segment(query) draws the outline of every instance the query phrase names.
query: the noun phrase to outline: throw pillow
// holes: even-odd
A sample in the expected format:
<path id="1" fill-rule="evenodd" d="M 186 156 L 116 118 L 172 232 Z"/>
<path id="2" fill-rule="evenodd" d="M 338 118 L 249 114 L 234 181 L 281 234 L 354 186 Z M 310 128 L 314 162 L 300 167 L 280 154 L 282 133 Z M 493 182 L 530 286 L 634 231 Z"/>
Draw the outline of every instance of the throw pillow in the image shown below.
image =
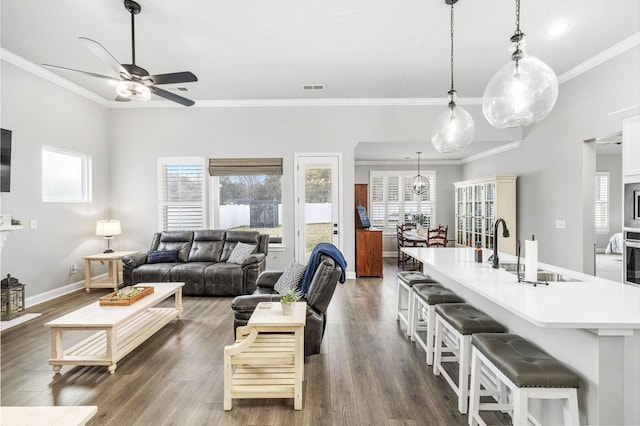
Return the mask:
<path id="1" fill-rule="evenodd" d="M 238 264 L 242 264 L 244 260 L 248 257 L 255 251 L 256 245 L 252 245 L 243 243 L 242 242 L 238 242 L 231 253 L 227 262 L 232 263 Z"/>
<path id="2" fill-rule="evenodd" d="M 160 251 L 152 251 L 148 252 L 147 259 L 147 264 L 160 263 L 174 263 L 178 262 L 178 250 L 162 250 Z"/>
<path id="3" fill-rule="evenodd" d="M 287 268 L 279 278 L 277 282 L 275 283 L 274 288 L 278 293 L 283 294 L 292 288 L 296 288 L 298 284 L 305 272 L 306 266 L 299 263 L 294 260 Z"/>

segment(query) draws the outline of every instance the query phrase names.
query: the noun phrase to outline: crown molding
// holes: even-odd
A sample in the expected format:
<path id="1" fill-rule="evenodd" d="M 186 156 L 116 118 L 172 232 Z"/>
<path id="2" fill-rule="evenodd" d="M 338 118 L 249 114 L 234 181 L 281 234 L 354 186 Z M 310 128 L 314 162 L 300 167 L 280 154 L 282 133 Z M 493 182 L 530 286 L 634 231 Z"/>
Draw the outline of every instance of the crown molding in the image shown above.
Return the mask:
<path id="1" fill-rule="evenodd" d="M 517 140 L 485 151 L 462 158 L 460 161 L 464 164 L 501 153 L 516 149 L 520 147 L 522 143 L 522 140 Z"/>
<path id="2" fill-rule="evenodd" d="M 636 46 L 640 45 L 640 31 L 605 50 L 589 59 L 561 74 L 558 78 L 559 84 L 562 84 L 580 75 L 605 62 L 615 57 Z"/>
<path id="3" fill-rule="evenodd" d="M 334 98 L 312 99 L 259 99 L 237 100 L 204 100 L 198 101 L 190 108 L 244 108 L 267 107 L 316 107 L 327 106 L 331 107 L 342 106 L 447 106 L 449 98 Z M 109 101 L 108 106 L 112 108 L 173 108 L 181 106 L 173 102 L 167 101 L 149 101 L 141 103 Z M 458 98 L 457 105 L 482 105 L 482 98 Z"/>
<path id="4" fill-rule="evenodd" d="M 92 92 L 82 87 L 27 60 L 3 48 L 0 48 L 0 59 L 12 64 L 48 81 L 99 104 L 106 107 L 108 106 L 109 102 Z"/>
<path id="5" fill-rule="evenodd" d="M 417 161 L 413 160 L 355 160 L 354 162 L 355 166 L 413 166 L 417 164 Z M 447 166 L 458 165 L 462 164 L 462 161 L 458 159 L 452 160 L 425 160 L 421 159 L 420 163 L 422 167 L 423 166 Z"/>

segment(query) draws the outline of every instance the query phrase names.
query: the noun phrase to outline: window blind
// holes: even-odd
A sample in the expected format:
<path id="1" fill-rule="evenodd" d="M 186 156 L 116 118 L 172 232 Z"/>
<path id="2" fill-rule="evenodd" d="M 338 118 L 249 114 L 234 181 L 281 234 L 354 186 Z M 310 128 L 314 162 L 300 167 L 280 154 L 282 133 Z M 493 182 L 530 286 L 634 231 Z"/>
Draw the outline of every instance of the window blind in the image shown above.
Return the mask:
<path id="1" fill-rule="evenodd" d="M 414 194 L 410 185 L 411 179 L 415 176 L 415 172 L 407 171 L 370 171 L 370 195 L 369 216 L 372 226 L 382 228 L 389 232 L 395 232 L 395 226 L 399 223 L 412 221 L 412 215 L 418 213 L 426 214 L 426 226 L 436 225 L 435 208 L 436 173 L 432 171 L 421 173 L 429 182 L 429 190 L 420 195 Z"/>
<path id="2" fill-rule="evenodd" d="M 609 172 L 597 172 L 595 180 L 595 222 L 596 232 L 609 233 Z"/>
<path id="3" fill-rule="evenodd" d="M 209 174 L 212 176 L 236 176 L 259 175 L 283 175 L 282 158 L 209 158 Z"/>
<path id="4" fill-rule="evenodd" d="M 205 228 L 204 187 L 204 158 L 187 158 L 176 157 L 172 158 L 159 158 L 159 228 L 165 231 L 188 230 L 201 229 Z"/>

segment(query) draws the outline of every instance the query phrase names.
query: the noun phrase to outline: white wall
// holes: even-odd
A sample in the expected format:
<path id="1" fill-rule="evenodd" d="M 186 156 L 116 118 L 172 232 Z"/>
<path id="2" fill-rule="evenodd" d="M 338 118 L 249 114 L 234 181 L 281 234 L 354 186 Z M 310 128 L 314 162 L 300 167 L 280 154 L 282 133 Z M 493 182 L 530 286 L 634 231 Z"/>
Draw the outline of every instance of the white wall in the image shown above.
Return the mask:
<path id="1" fill-rule="evenodd" d="M 82 256 L 102 251 L 105 242 L 95 235 L 96 220 L 108 218 L 109 194 L 109 134 L 108 109 L 68 91 L 2 60 L 1 127 L 12 130 L 12 153 L 11 192 L 0 194 L 0 212 L 11 214 L 23 223 L 24 229 L 11 232 L 1 250 L 0 277 L 9 273 L 25 284 L 27 297 L 47 292 L 84 279 Z M 89 154 L 93 157 L 93 203 L 43 203 L 41 184 L 41 148 L 43 144 Z M 80 268 L 76 274 L 70 275 L 70 266 L 73 262 Z M 37 229 L 30 229 L 31 219 L 37 220 Z"/>
<path id="2" fill-rule="evenodd" d="M 594 236 L 584 235 L 583 222 L 583 141 L 603 135 L 607 135 L 621 130 L 621 117 L 610 113 L 638 104 L 640 97 L 640 50 L 636 47 L 561 85 L 557 103 L 553 111 L 541 122 L 527 130 L 524 140 L 520 148 L 467 164 L 463 168 L 464 179 L 493 175 L 511 174 L 518 175 L 518 239 L 535 234 L 539 243 L 539 261 L 589 273 L 593 273 L 593 266 L 588 264 L 589 256 L 584 256 L 584 248 L 590 248 L 593 253 Z M 557 229 L 553 226 L 558 219 L 566 221 L 566 229 Z"/>

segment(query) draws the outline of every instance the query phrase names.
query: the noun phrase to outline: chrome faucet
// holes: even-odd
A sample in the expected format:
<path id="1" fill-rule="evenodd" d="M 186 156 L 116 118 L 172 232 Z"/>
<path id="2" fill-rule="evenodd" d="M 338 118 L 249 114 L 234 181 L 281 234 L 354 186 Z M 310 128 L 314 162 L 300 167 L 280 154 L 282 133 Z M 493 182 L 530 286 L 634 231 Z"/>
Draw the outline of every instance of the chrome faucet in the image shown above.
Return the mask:
<path id="1" fill-rule="evenodd" d="M 503 234 L 502 234 L 505 238 L 509 237 L 509 232 L 507 228 L 506 222 L 502 218 L 498 218 L 495 223 L 494 228 L 493 240 L 494 250 L 492 258 L 493 258 L 493 262 L 492 267 L 496 269 L 499 268 L 498 247 L 498 227 L 501 222 L 503 226 Z"/>

